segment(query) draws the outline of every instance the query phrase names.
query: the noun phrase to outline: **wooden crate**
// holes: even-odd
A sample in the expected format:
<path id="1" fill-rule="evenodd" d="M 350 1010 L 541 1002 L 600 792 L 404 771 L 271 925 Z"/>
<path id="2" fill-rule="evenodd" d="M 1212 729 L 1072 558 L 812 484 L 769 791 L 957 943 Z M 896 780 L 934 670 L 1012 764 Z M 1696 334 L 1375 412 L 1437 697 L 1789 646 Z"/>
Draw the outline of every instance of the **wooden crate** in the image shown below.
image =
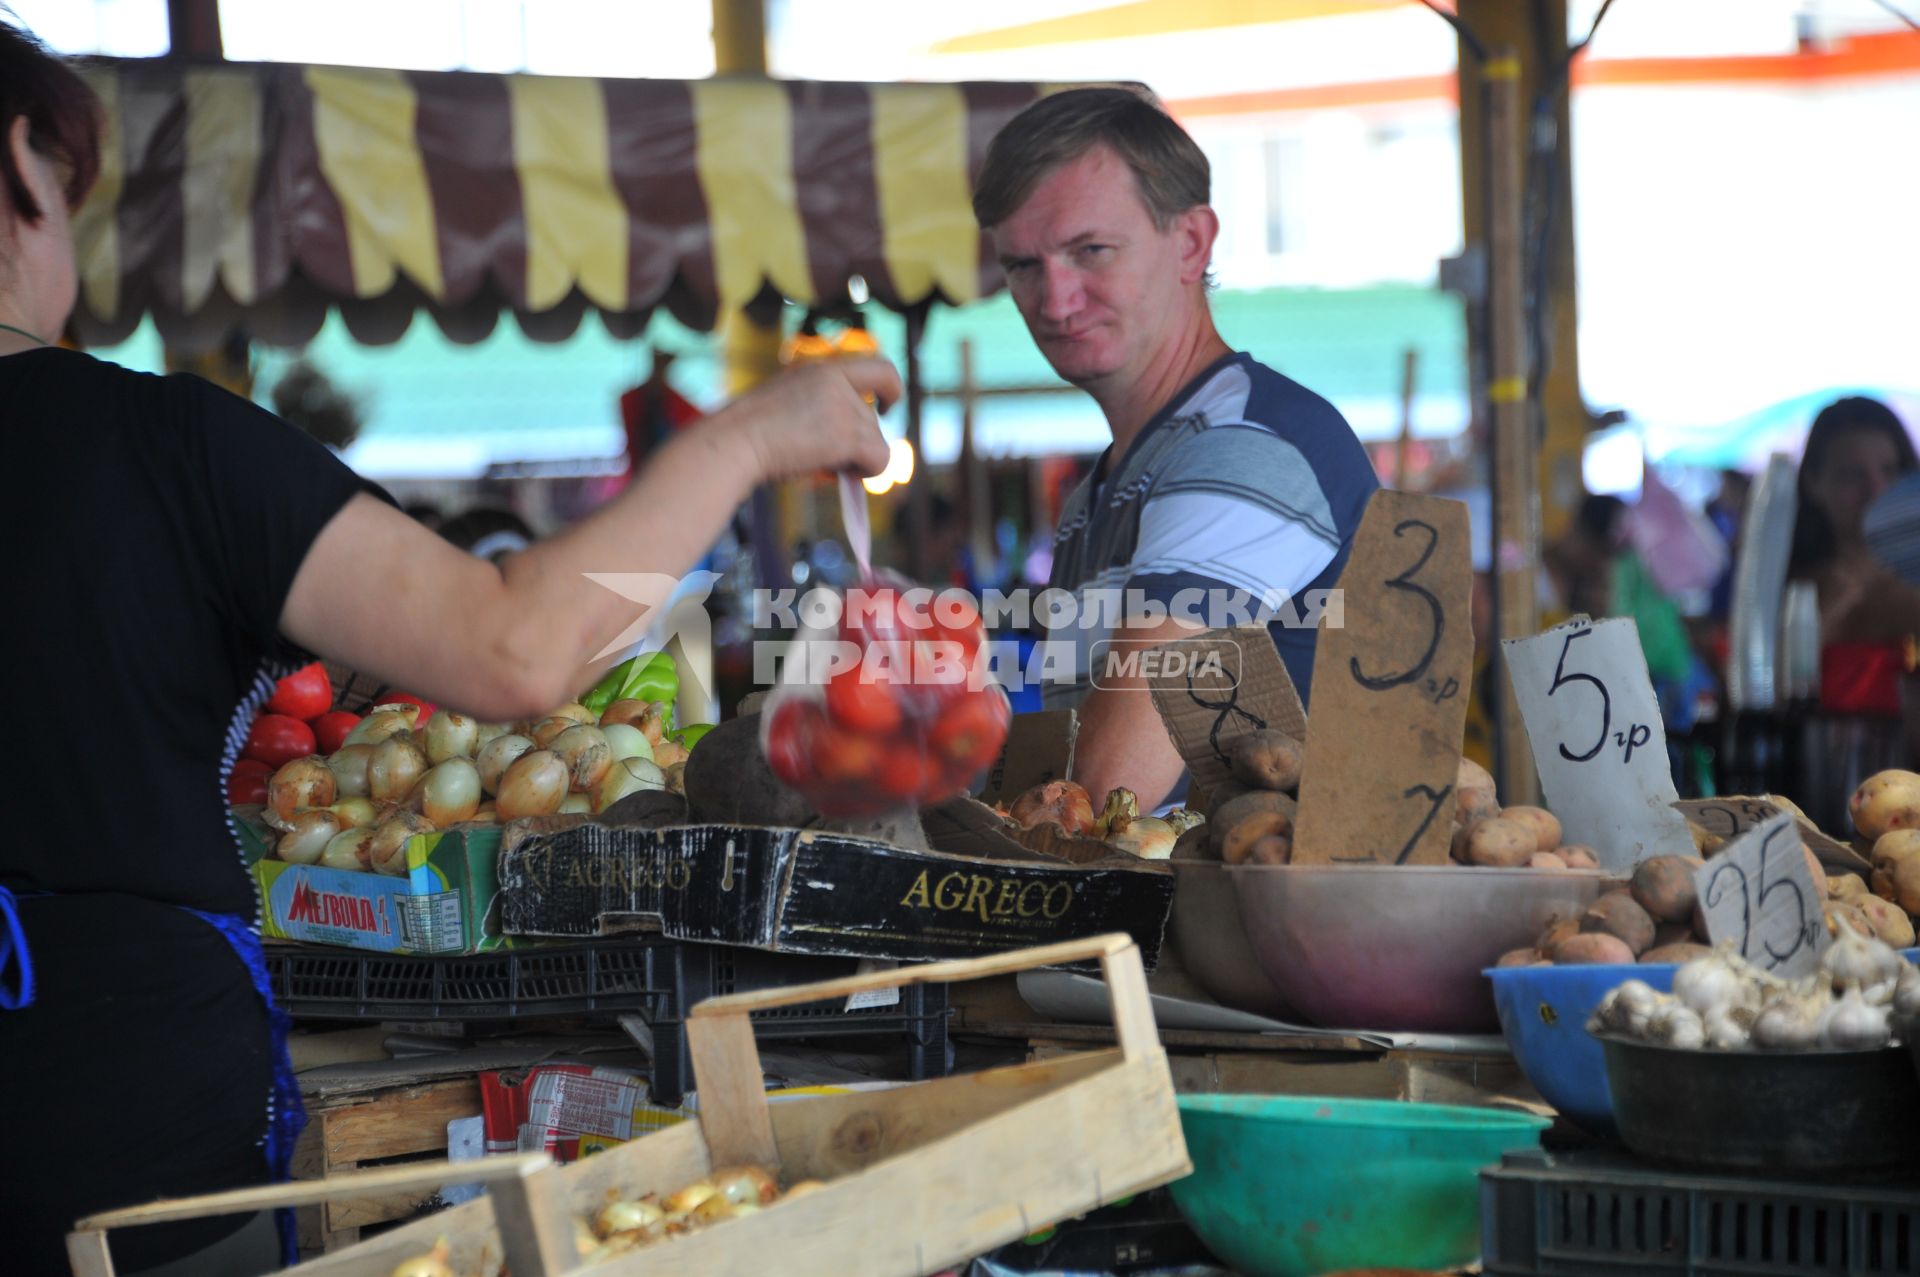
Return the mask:
<path id="1" fill-rule="evenodd" d="M 300 1265 L 299 1277 L 387 1277 L 396 1264 L 447 1237 L 456 1272 L 494 1277 L 504 1257 L 516 1277 L 555 1277 L 580 1271 L 599 1277 L 759 1277 L 775 1268 L 786 1277 L 919 1277 L 1128 1195 L 1177 1179 L 1189 1171 L 1171 1076 L 1155 1030 L 1139 950 L 1126 935 L 1108 935 L 1026 950 L 712 999 L 695 1008 L 687 1024 L 701 1106 L 699 1118 L 564 1167 L 545 1166 L 540 1156 L 378 1171 L 111 1212 L 81 1221 L 68 1243 L 76 1277 L 112 1277 L 107 1231 L 127 1225 L 343 1198 L 437 1182 L 488 1181 L 490 1195 Z M 751 1012 L 920 982 L 952 982 L 1098 957 L 1113 1005 L 1117 1047 L 878 1091 L 767 1105 Z M 827 1188 L 741 1219 L 586 1268 L 580 1267 L 570 1215 L 592 1213 L 613 1194 L 667 1193 L 722 1167 L 748 1162 L 768 1165 L 785 1180 L 824 1179 Z"/>
<path id="2" fill-rule="evenodd" d="M 309 1122 L 294 1149 L 293 1175 L 296 1180 L 318 1180 L 337 1176 L 369 1163 L 430 1157 L 443 1162 L 447 1147 L 447 1122 L 482 1112 L 478 1079 L 464 1077 L 307 1099 Z M 327 1200 L 297 1211 L 302 1252 L 333 1252 L 359 1242 L 363 1227 L 411 1218 L 422 1211 L 443 1185 L 425 1184 Z"/>

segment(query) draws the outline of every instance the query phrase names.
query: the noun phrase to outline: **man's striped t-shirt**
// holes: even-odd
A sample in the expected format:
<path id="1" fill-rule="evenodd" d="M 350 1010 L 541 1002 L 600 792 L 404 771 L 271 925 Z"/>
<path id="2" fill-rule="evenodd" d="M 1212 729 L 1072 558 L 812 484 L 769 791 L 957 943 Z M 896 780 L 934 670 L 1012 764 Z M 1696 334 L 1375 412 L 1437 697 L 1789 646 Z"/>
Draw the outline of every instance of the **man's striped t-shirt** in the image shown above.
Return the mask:
<path id="1" fill-rule="evenodd" d="M 1205 370 L 1151 420 L 1116 462 L 1109 452 L 1067 499 L 1055 538 L 1050 584 L 1076 595 L 1076 624 L 1048 638 L 1074 648 L 1074 682 L 1050 681 L 1045 694 L 1049 708 L 1077 704 L 1090 691 L 1090 657 L 1113 632 L 1113 600 L 1148 599 L 1202 624 L 1247 623 L 1236 602 L 1257 618 L 1266 616 L 1280 654 L 1304 702 L 1310 695 L 1319 593 L 1335 586 L 1368 501 L 1379 484 L 1368 455 L 1339 411 L 1322 397 L 1244 354 L 1231 354 Z"/>

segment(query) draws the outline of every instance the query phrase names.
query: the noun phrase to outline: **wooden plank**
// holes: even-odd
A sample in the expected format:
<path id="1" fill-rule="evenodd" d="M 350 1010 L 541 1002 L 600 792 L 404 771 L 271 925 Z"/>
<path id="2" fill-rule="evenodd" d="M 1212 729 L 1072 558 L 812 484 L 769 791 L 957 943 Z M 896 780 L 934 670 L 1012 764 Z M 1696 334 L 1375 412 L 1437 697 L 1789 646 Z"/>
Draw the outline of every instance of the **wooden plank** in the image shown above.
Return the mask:
<path id="1" fill-rule="evenodd" d="M 988 978 L 1030 969 L 1106 957 L 1135 946 L 1125 933 L 1110 933 L 1026 949 L 1016 950 L 974 958 L 909 966 L 805 984 L 734 994 L 705 1000 L 690 1011 L 688 1020 L 764 1010 L 821 1000 L 842 998 L 857 993 L 925 983 L 947 983 Z"/>
<path id="2" fill-rule="evenodd" d="M 346 1192 L 362 1193 L 430 1187 L 436 1188 L 448 1181 L 449 1164 L 441 1160 L 428 1163 L 362 1171 L 318 1181 L 294 1182 L 234 1190 L 191 1198 L 167 1200 L 98 1214 L 79 1221 L 75 1231 L 119 1228 L 320 1203 Z M 457 1175 L 461 1181 L 491 1183 L 520 1176 L 552 1162 L 545 1153 L 507 1155 L 462 1164 Z"/>
<path id="3" fill-rule="evenodd" d="M 411 1218 L 421 1213 L 438 1195 L 442 1185 L 376 1194 L 357 1195 L 327 1202 L 320 1207 L 324 1229 L 329 1232 L 344 1232 L 358 1229 L 371 1225 Z M 458 1182 L 448 1178 L 447 1183 Z"/>
<path id="4" fill-rule="evenodd" d="M 70 1233 L 67 1240 L 69 1260 L 74 1277 L 114 1277 L 114 1270 L 105 1233 L 101 1231 L 87 1230 Z"/>
<path id="5" fill-rule="evenodd" d="M 313 1115 L 321 1126 L 323 1147 L 328 1166 L 446 1149 L 446 1124 L 453 1119 L 473 1116 L 482 1112 L 478 1079 L 469 1077 L 381 1093 L 359 1103 L 323 1109 Z"/>
<path id="6" fill-rule="evenodd" d="M 774 1167 L 779 1157 L 765 1097 L 765 1081 L 751 1022 L 744 1011 L 730 1015 L 689 1018 L 686 1026 L 688 1045 L 701 1107 L 700 1120 L 712 1159 L 719 1165 L 752 1164 Z"/>
<path id="7" fill-rule="evenodd" d="M 490 1192 L 505 1257 L 513 1272 L 557 1276 L 578 1267 L 580 1257 L 575 1244 L 564 1183 L 551 1167 L 495 1183 Z"/>
<path id="8" fill-rule="evenodd" d="M 1162 1046 L 1179 1049 L 1235 1049 L 1255 1051 L 1300 1051 L 1383 1055 L 1385 1047 L 1355 1037 L 1276 1033 L 1259 1034 L 1208 1030 L 1157 1030 Z M 1087 1044 L 1111 1044 L 1116 1041 L 1112 1027 L 1104 1025 L 1019 1022 L 984 1022 L 965 1026 L 968 1035 Z"/>

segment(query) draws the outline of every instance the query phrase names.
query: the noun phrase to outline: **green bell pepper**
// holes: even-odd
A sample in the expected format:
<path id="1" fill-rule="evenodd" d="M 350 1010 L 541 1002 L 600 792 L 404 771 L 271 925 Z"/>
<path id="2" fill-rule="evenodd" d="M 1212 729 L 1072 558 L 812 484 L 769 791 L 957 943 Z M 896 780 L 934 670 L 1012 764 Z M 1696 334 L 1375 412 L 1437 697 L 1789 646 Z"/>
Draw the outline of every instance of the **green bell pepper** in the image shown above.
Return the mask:
<path id="1" fill-rule="evenodd" d="M 635 667 L 630 671 L 615 700 L 632 699 L 661 703 L 667 707 L 667 716 L 669 725 L 674 717 L 679 688 L 678 672 L 670 655 L 663 651 L 644 658 L 636 658 Z"/>
<path id="2" fill-rule="evenodd" d="M 704 736 L 713 729 L 714 724 L 706 723 L 695 723 L 687 726 L 672 734 L 671 738 L 690 752 Z"/>
<path id="3" fill-rule="evenodd" d="M 635 657 L 615 666 L 589 691 L 580 698 L 580 704 L 597 716 L 603 713 L 608 706 L 619 697 L 620 690 L 632 675 L 641 658 Z"/>

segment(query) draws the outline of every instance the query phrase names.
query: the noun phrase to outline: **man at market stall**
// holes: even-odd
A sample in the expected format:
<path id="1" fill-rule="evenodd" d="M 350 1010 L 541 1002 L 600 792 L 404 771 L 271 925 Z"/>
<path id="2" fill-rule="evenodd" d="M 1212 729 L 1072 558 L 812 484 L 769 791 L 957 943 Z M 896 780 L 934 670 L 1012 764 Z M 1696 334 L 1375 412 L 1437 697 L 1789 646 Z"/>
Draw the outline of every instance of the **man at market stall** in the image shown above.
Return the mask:
<path id="1" fill-rule="evenodd" d="M 1031 335 L 1058 375 L 1089 393 L 1107 418 L 1113 443 L 1066 503 L 1055 538 L 1051 583 L 1082 602 L 1072 632 L 1075 682 L 1046 688 L 1048 706 L 1078 705 L 1081 719 L 1074 775 L 1096 797 L 1121 784 L 1156 805 L 1182 784 L 1184 768 L 1138 673 L 1103 665 L 1117 638 L 1130 650 L 1244 618 L 1232 604 L 1251 600 L 1254 617 L 1264 617 L 1303 700 L 1310 692 L 1319 592 L 1334 587 L 1377 477 L 1363 448 L 1337 409 L 1317 394 L 1228 346 L 1214 326 L 1207 297 L 1218 219 L 1210 206 L 1209 162 L 1189 135 L 1146 96 L 1123 87 L 1058 92 L 1030 106 L 996 135 L 974 189 L 974 210 L 990 237 Z M 1127 622 L 1112 628 L 1096 595 L 1124 590 Z"/>
<path id="2" fill-rule="evenodd" d="M 825 362 L 778 379 L 660 447 L 627 489 L 591 518 L 498 564 L 464 553 L 412 520 L 320 444 L 257 407 L 192 376 L 148 377 L 54 346 L 77 296 L 71 218 L 100 167 L 100 108 L 83 80 L 24 31 L 0 19 L 0 424 L 11 452 L 0 510 L 17 613 L 0 634 L 0 694 L 17 736 L 0 794 L 12 824 L 0 845 L 0 1214 L 9 1223 L 0 1272 L 22 1277 L 67 1273 L 63 1236 L 80 1216 L 157 1199 L 257 1184 L 286 1174 L 300 1107 L 264 978 L 256 894 L 226 812 L 225 784 L 251 719 L 282 676 L 317 653 L 485 720 L 539 716 L 591 686 L 638 606 L 586 573 L 684 573 L 759 482 L 823 470 L 881 471 L 889 454 L 865 395 L 888 403 L 900 393 L 894 369 L 879 359 Z M 112 1239 L 119 1272 L 220 1277 L 278 1269 L 284 1248 L 270 1217 L 232 1217 L 128 1229 Z"/>

